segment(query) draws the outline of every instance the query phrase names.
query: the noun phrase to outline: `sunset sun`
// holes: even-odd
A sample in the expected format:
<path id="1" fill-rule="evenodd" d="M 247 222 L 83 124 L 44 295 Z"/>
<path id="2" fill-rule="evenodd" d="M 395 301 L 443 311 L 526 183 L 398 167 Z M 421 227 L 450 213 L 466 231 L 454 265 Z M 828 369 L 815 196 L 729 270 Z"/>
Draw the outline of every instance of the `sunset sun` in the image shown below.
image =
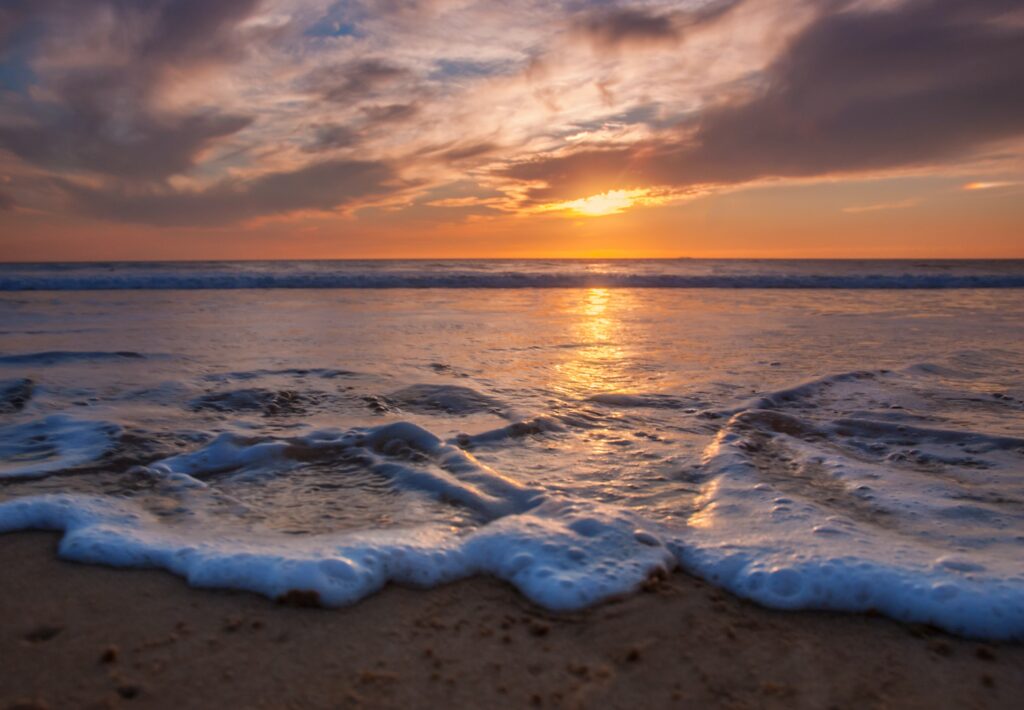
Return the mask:
<path id="1" fill-rule="evenodd" d="M 614 190 L 565 203 L 565 208 L 582 215 L 596 217 L 620 213 L 633 205 L 636 191 Z"/>
<path id="2" fill-rule="evenodd" d="M 562 212 L 571 215 L 591 217 L 599 217 L 618 214 L 622 213 L 634 206 L 658 204 L 664 202 L 664 198 L 646 189 L 616 189 L 569 201 L 553 203 L 542 207 L 542 211 Z"/>

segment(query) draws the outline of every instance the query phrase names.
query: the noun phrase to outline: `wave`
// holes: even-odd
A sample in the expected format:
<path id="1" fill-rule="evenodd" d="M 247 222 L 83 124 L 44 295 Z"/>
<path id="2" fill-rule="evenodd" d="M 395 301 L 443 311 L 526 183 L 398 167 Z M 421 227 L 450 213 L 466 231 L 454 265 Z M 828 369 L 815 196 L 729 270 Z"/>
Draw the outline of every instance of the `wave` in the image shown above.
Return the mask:
<path id="1" fill-rule="evenodd" d="M 589 408 L 556 409 L 483 432 L 439 435 L 410 420 L 343 429 L 309 429 L 298 420 L 264 435 L 239 424 L 240 431 L 182 431 L 154 449 L 143 442 L 144 456 L 127 456 L 118 448 L 141 435 L 110 422 L 57 415 L 0 427 L 0 487 L 35 493 L 0 502 L 0 532 L 37 528 L 62 530 L 61 554 L 68 559 L 113 565 L 161 567 L 186 577 L 193 585 L 245 589 L 276 597 L 300 591 L 329 606 L 353 603 L 392 581 L 427 587 L 476 574 L 490 574 L 512 583 L 535 602 L 552 609 L 576 609 L 636 590 L 651 575 L 679 567 L 762 605 L 778 608 L 876 611 L 900 620 L 933 624 L 956 634 L 1024 640 L 1024 581 L 1019 554 L 1024 518 L 1024 441 L 1016 427 L 1019 399 L 973 379 L 975 370 L 920 363 L 897 369 L 841 371 L 761 394 L 726 410 L 677 394 L 612 392 L 583 399 Z M 714 414 L 715 424 L 701 424 L 693 470 L 697 475 L 647 476 L 639 506 L 601 482 L 598 496 L 569 478 L 580 475 L 571 438 L 589 430 L 603 442 L 627 421 L 625 415 L 671 421 L 659 434 L 687 431 L 690 421 Z M 437 415 L 450 425 L 463 414 L 489 411 L 503 403 L 465 386 L 418 384 L 389 394 L 422 420 Z M 284 398 L 300 415 L 305 400 L 274 389 L 244 388 L 182 402 L 189 409 L 260 411 Z M 117 495 L 53 494 L 54 484 L 41 479 L 67 471 L 75 483 L 101 470 Z M 349 530 L 338 523 L 337 510 L 365 507 L 368 499 L 352 494 L 360 486 L 391 501 L 352 515 L 360 523 Z M 414 512 L 397 525 L 365 525 L 380 512 L 431 506 L 429 518 Z M 326 514 L 319 525 L 272 520 L 278 505 L 307 508 L 303 520 Z M 599 457 L 617 471 L 627 471 L 629 461 L 603 449 Z"/>
<path id="2" fill-rule="evenodd" d="M 983 433 L 917 428 L 898 424 L 843 419 L 819 424 L 786 412 L 760 409 L 735 414 L 705 451 L 702 467 L 709 476 L 686 534 L 669 543 L 684 568 L 737 594 L 773 608 L 879 612 L 904 621 L 930 623 L 957 634 L 994 638 L 1020 638 L 1024 632 L 1024 584 L 1019 565 L 1019 530 L 1024 514 L 1015 472 L 1021 464 L 1021 440 Z"/>
<path id="3" fill-rule="evenodd" d="M 1024 581 L 1019 563 L 1019 531 L 1024 523 L 1024 489 L 1018 475 L 1024 460 L 1024 438 L 1000 430 L 1001 414 L 1016 401 L 1007 395 L 983 397 L 955 385 L 956 380 L 969 381 L 972 373 L 920 363 L 897 370 L 879 369 L 836 373 L 755 397 L 737 407 L 716 412 L 726 422 L 703 453 L 701 468 L 706 478 L 687 531 L 670 545 L 684 568 L 737 594 L 773 608 L 874 611 L 905 621 L 931 623 L 958 634 L 996 638 L 1021 638 L 1024 633 Z"/>
<path id="4" fill-rule="evenodd" d="M 464 386 L 440 384 L 414 384 L 393 392 L 386 396 L 386 401 L 413 412 L 425 413 L 440 412 L 455 415 L 462 415 L 485 412 L 500 414 L 508 408 L 495 398 Z"/>
<path id="5" fill-rule="evenodd" d="M 453 270 L 360 270 L 346 267 L 335 271 L 286 269 L 253 271 L 215 270 L 116 271 L 99 273 L 18 273 L 0 276 L 0 291 L 188 290 L 277 289 L 491 289 L 555 288 L 786 289 L 989 289 L 1024 288 L 1024 273 L 912 273 L 908 272 L 826 273 L 776 273 L 702 274 L 565 271 L 561 272 Z"/>
<path id="6" fill-rule="evenodd" d="M 320 431 L 288 439 L 248 438 L 226 433 L 198 450 L 166 459 L 140 471 L 174 484 L 180 503 L 194 516 L 192 526 L 168 526 L 136 502 L 122 498 L 67 494 L 37 495 L 0 502 L 0 533 L 28 529 L 63 530 L 60 553 L 67 559 L 117 566 L 158 567 L 186 577 L 192 585 L 244 589 L 279 598 L 296 592 L 313 596 L 324 606 L 338 606 L 354 602 L 391 581 L 425 587 L 485 572 L 510 582 L 538 604 L 557 610 L 572 610 L 636 590 L 650 575 L 663 573 L 676 563 L 657 535 L 644 529 L 639 517 L 608 505 L 560 497 L 509 479 L 410 421 L 397 423 L 345 432 Z M 210 496 L 207 480 L 253 468 L 280 473 L 299 461 L 344 459 L 358 457 L 370 470 L 405 490 L 418 491 L 473 510 L 487 523 L 465 534 L 455 534 L 449 526 L 367 530 L 296 537 L 220 529 L 222 514 L 204 511 L 204 496 Z"/>
<path id="7" fill-rule="evenodd" d="M 33 396 L 35 389 L 35 382 L 27 377 L 13 380 L 0 380 L 0 413 L 13 413 L 23 409 Z"/>
<path id="8" fill-rule="evenodd" d="M 44 352 L 0 355 L 0 365 L 55 365 L 74 362 L 142 359 L 148 356 L 139 353 L 130 351 L 46 351 Z"/>
<path id="9" fill-rule="evenodd" d="M 66 415 L 52 415 L 45 418 L 22 423 L 0 426 L 0 479 L 39 478 L 95 461 L 111 448 L 121 428 L 117 425 L 109 422 L 76 418 Z"/>
<path id="10" fill-rule="evenodd" d="M 260 369 L 208 374 L 202 378 L 208 381 L 223 382 L 235 380 L 252 380 L 261 378 L 278 376 L 283 377 L 290 377 L 298 379 L 311 378 L 334 379 L 340 377 L 350 377 L 358 374 L 351 371 L 331 368 L 280 368 L 276 369 Z"/>

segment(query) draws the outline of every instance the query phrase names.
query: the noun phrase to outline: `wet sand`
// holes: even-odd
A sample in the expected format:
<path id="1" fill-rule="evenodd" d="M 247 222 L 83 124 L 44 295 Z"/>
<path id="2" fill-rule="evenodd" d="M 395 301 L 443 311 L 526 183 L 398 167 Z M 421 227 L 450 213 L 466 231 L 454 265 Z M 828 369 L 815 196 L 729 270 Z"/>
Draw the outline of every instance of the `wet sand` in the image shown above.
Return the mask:
<path id="1" fill-rule="evenodd" d="M 644 592 L 579 614 L 554 615 L 530 604 L 508 585 L 489 579 L 474 579 L 426 591 L 391 587 L 351 608 L 331 610 L 282 605 L 251 594 L 191 589 L 180 579 L 159 571 L 115 570 L 56 560 L 56 534 L 21 533 L 0 536 L 0 563 L 4 589 L 0 601 L 0 708 L 131 707 L 601 707 L 845 708 L 850 707 L 1018 707 L 1024 692 L 1024 645 L 984 643 L 952 637 L 928 627 L 909 626 L 873 616 L 763 610 L 679 572 Z"/>

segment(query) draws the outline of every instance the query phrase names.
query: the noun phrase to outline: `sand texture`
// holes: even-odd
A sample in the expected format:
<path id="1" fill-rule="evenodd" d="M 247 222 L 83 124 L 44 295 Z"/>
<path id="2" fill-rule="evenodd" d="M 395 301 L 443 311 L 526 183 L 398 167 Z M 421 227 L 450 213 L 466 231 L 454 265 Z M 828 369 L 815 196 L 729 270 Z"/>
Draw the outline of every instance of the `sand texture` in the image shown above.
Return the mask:
<path id="1" fill-rule="evenodd" d="M 507 585 L 490 579 L 475 579 L 430 590 L 388 588 L 352 608 L 329 610 L 283 605 L 250 594 L 191 589 L 180 579 L 158 571 L 117 570 L 66 563 L 55 558 L 56 536 L 43 532 L 0 536 L 4 592 L 0 599 L 0 708 L 157 707 L 325 708 L 330 707 L 721 707 L 726 708 L 1019 707 L 1024 694 L 1024 646 L 958 639 L 926 627 L 909 626 L 873 616 L 763 610 L 679 572 L 630 598 L 571 615 L 551 614 L 530 604 Z"/>

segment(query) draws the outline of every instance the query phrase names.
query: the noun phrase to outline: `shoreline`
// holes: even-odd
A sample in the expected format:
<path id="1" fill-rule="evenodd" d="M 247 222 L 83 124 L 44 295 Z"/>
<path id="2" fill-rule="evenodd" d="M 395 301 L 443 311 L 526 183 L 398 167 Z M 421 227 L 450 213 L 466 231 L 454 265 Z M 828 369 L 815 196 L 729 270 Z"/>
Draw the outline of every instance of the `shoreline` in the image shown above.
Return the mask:
<path id="1" fill-rule="evenodd" d="M 954 637 L 938 630 L 866 615 L 763 609 L 679 571 L 642 593 L 573 614 L 550 613 L 530 603 L 509 585 L 491 578 L 476 578 L 425 590 L 391 586 L 349 608 L 315 609 L 284 606 L 250 593 L 191 588 L 181 579 L 163 571 L 114 569 L 60 561 L 56 556 L 57 533 L 25 532 L 0 535 L 0 569 L 4 569 L 5 592 L 0 599 L 0 708 L 20 707 L 425 707 L 429 706 L 508 707 L 756 707 L 1014 707 L 1024 695 L 1024 644 L 985 642 Z"/>

